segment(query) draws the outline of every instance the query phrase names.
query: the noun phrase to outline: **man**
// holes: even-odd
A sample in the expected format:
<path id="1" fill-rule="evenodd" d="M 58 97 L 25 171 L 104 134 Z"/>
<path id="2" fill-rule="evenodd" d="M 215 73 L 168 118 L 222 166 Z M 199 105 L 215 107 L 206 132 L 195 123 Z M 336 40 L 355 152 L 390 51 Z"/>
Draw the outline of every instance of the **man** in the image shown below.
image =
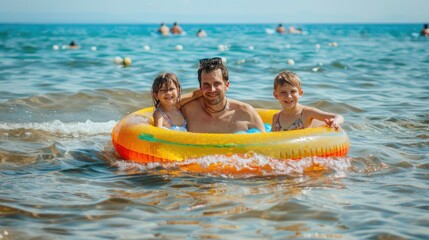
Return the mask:
<path id="1" fill-rule="evenodd" d="M 228 71 L 221 58 L 213 58 L 211 59 L 201 59 L 198 71 L 198 78 L 202 97 L 197 98 L 185 104 L 181 109 L 188 123 L 187 127 L 189 132 L 210 133 L 234 133 L 240 131 L 246 131 L 250 129 L 255 128 L 262 132 L 265 132 L 264 125 L 259 115 L 251 105 L 235 100 L 229 99 L 225 96 L 230 84 Z"/>
<path id="2" fill-rule="evenodd" d="M 179 26 L 177 22 L 174 22 L 173 26 L 171 27 L 170 32 L 173 34 L 182 34 L 183 32 L 182 28 Z"/>
<path id="3" fill-rule="evenodd" d="M 276 32 L 282 34 L 286 33 L 286 30 L 282 24 L 280 23 L 276 29 Z"/>
<path id="4" fill-rule="evenodd" d="M 168 36 L 169 34 L 169 29 L 166 25 L 165 23 L 161 23 L 161 25 L 159 29 L 158 28 L 158 33 L 159 33 L 163 36 Z"/>
<path id="5" fill-rule="evenodd" d="M 424 26 L 420 33 L 421 36 L 428 37 L 429 35 L 429 31 L 428 24 L 424 24 Z"/>

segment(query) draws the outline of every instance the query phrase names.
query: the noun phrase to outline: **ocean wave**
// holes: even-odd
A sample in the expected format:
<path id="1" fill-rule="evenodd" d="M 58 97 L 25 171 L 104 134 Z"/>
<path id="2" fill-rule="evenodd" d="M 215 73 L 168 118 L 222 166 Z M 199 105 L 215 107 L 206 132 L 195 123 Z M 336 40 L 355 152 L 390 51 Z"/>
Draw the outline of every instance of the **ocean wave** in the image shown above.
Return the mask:
<path id="1" fill-rule="evenodd" d="M 87 120 L 84 122 L 63 122 L 59 120 L 54 120 L 54 121 L 35 123 L 0 123 L 0 134 L 8 136 L 16 136 L 37 134 L 40 131 L 54 135 L 64 137 L 71 137 L 76 138 L 84 136 L 89 136 L 110 134 L 113 128 L 117 122 L 113 120 L 106 122 L 94 122 Z"/>

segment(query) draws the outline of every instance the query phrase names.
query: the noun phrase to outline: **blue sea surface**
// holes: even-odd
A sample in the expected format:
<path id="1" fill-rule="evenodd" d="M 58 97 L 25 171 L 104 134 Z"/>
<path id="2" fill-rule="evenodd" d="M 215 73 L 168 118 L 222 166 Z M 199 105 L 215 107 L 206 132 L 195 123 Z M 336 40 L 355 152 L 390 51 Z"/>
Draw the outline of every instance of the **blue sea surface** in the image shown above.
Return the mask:
<path id="1" fill-rule="evenodd" d="M 418 35 L 423 24 L 306 24 L 295 26 L 303 29 L 303 34 L 278 34 L 274 32 L 275 24 L 224 25 L 182 24 L 186 35 L 163 37 L 155 33 L 159 25 L 52 25 L 0 24 L 0 239 L 195 239 L 208 238 L 231 239 L 425 239 L 429 238 L 429 39 Z M 122 160 L 112 146 L 110 134 L 115 124 L 126 115 L 141 108 L 152 106 L 150 89 L 154 78 L 159 72 L 175 72 L 179 77 L 185 93 L 198 88 L 197 71 L 199 58 L 224 57 L 230 74 L 229 98 L 244 101 L 257 108 L 280 109 L 280 105 L 273 96 L 273 78 L 282 70 L 294 71 L 301 77 L 304 93 L 300 100 L 302 104 L 343 115 L 346 121 L 343 127 L 350 138 L 351 145 L 348 157 L 323 159 L 285 160 L 276 172 L 260 176 L 233 176 L 221 174 L 198 174 L 183 172 L 173 166 L 145 165 Z M 230 162 L 245 168 L 239 156 L 209 156 L 196 161 L 207 162 Z M 117 58 L 131 57 L 132 63 L 128 68 L 113 62 Z M 309 172 L 304 170 L 311 164 L 324 165 L 324 170 Z M 255 154 L 253 161 L 267 165 L 269 158 Z M 200 28 L 209 33 L 207 38 L 195 37 Z M 80 46 L 77 50 L 67 47 L 72 40 Z"/>

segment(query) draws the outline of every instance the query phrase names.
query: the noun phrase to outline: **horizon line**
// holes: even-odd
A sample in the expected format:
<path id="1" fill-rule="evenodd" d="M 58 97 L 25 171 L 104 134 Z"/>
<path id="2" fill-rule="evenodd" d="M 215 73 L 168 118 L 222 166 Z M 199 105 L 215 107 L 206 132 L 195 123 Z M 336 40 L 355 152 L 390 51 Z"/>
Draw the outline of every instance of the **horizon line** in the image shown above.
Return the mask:
<path id="1" fill-rule="evenodd" d="M 276 22 L 229 22 L 231 23 L 221 22 L 217 23 L 209 22 L 204 23 L 204 22 L 199 23 L 193 22 L 181 22 L 180 25 L 196 25 L 200 24 L 205 25 L 219 25 L 223 24 L 228 25 L 254 25 L 273 24 L 275 25 L 281 23 L 281 24 L 300 25 L 318 25 L 325 24 L 329 25 L 338 24 L 347 24 L 354 25 L 363 24 L 361 25 L 368 24 L 368 25 L 375 24 L 387 24 L 391 25 L 398 24 L 423 24 L 427 22 L 304 22 L 300 23 Z M 55 24 L 64 25 L 108 25 L 153 25 L 159 25 L 161 22 L 1 22 L 0 20 L 0 24 L 13 24 L 17 25 L 21 24 L 36 25 L 41 24 L 46 25 L 50 24 L 55 25 Z"/>

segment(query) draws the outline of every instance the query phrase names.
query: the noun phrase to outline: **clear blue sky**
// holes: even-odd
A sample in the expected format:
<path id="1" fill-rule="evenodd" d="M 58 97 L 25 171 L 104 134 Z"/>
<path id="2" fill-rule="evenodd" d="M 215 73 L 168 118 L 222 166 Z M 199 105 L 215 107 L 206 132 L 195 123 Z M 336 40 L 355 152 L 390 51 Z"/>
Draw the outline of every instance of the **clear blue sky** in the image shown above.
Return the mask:
<path id="1" fill-rule="evenodd" d="M 176 21 L 183 23 L 327 23 L 424 23 L 429 22 L 428 6 L 429 8 L 429 0 L 0 0 L 0 22 L 5 23 L 158 23 L 163 22 L 170 23 Z"/>

